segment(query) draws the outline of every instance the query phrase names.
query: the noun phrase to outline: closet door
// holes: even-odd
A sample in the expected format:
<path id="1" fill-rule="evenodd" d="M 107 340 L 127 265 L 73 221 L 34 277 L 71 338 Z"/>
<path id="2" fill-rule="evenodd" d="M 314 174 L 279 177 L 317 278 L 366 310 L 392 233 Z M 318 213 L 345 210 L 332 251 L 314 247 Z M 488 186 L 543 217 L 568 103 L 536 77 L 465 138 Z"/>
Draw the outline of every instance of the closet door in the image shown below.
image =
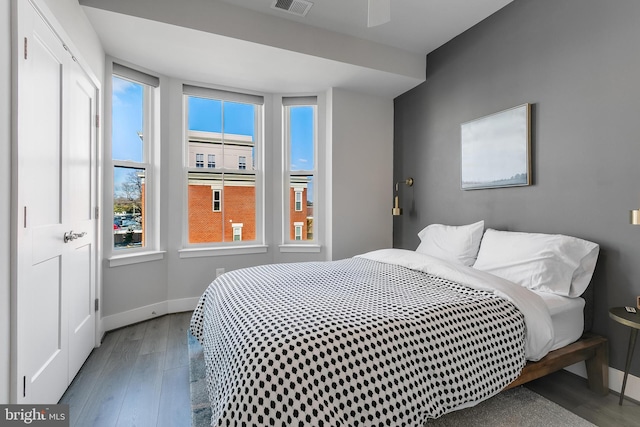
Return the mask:
<path id="1" fill-rule="evenodd" d="M 77 63 L 71 62 L 68 91 L 69 97 L 69 113 L 66 118 L 68 137 L 64 145 L 65 153 L 63 157 L 64 171 L 67 181 L 63 191 L 67 193 L 68 204 L 63 211 L 68 230 L 82 236 L 66 242 L 66 266 L 64 286 L 68 310 L 69 334 L 69 384 L 95 346 L 96 315 L 95 306 L 95 289 L 96 261 L 95 232 L 96 228 L 95 209 L 97 204 L 96 187 L 96 129 L 95 125 L 96 111 L 96 88 Z"/>
<path id="2" fill-rule="evenodd" d="M 93 305 L 95 286 L 95 256 L 93 207 L 95 203 L 95 106 L 96 90 L 83 73 L 63 44 L 28 1 L 18 1 L 18 51 L 17 200 L 17 259 L 15 331 L 16 353 L 16 394 L 18 403 L 56 403 L 94 346 L 95 316 Z"/>

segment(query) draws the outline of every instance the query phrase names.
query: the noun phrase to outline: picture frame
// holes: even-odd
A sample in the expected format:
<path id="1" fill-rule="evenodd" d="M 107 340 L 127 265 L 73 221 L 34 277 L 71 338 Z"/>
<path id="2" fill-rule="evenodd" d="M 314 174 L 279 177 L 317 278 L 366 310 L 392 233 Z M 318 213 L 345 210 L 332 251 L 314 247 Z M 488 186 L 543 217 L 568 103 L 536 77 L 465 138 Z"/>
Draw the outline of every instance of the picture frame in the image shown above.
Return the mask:
<path id="1" fill-rule="evenodd" d="M 531 185 L 531 104 L 527 103 L 511 108 L 461 124 L 461 190 L 468 190 L 523 186 Z"/>

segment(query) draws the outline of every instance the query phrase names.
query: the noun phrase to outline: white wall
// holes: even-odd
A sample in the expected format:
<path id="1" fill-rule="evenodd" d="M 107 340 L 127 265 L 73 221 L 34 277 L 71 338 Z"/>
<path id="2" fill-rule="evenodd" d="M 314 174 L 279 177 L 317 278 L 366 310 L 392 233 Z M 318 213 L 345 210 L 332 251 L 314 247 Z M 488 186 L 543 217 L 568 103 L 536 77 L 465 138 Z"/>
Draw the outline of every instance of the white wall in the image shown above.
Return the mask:
<path id="1" fill-rule="evenodd" d="M 176 310 L 190 310 L 209 283 L 214 279 L 217 267 L 230 270 L 269 263 L 337 259 L 392 245 L 392 166 L 393 100 L 332 88 L 318 97 L 320 115 L 318 125 L 320 138 L 327 141 L 319 154 L 320 161 L 328 162 L 327 175 L 319 179 L 327 182 L 320 203 L 324 219 L 318 223 L 326 232 L 321 242 L 322 250 L 317 253 L 281 253 L 279 247 L 281 232 L 281 217 L 269 215 L 265 227 L 266 242 L 269 246 L 266 253 L 188 258 L 180 258 L 179 254 L 182 244 L 184 187 L 182 165 L 182 138 L 182 92 L 180 80 L 161 77 L 161 96 L 165 103 L 161 112 L 162 121 L 161 194 L 160 213 L 162 250 L 166 251 L 162 260 L 117 267 L 105 267 L 103 289 L 103 313 L 106 330 Z M 273 177 L 266 181 L 266 210 L 271 213 L 281 202 L 281 185 Z M 281 141 L 280 110 L 274 107 L 265 120 L 265 132 L 274 141 Z M 279 144 L 273 142 L 265 158 L 266 167 L 279 169 L 281 156 Z M 277 95 L 267 95 L 264 103 L 274 105 L 282 102 Z"/>
<path id="2" fill-rule="evenodd" d="M 332 89 L 332 142 L 331 146 L 332 172 L 332 259 L 339 259 L 349 257 L 363 252 L 392 246 L 392 217 L 391 213 L 393 190 L 393 100 L 384 98 L 356 93 L 341 89 Z"/>
<path id="3" fill-rule="evenodd" d="M 11 35 L 10 2 L 3 0 L 0 4 L 0 93 L 4 94 L 0 99 L 0 233 L 3 237 L 0 241 L 0 404 L 9 403 L 10 367 L 10 245 L 10 207 L 11 193 L 10 189 L 11 177 L 11 99 L 10 95 L 11 91 Z"/>
<path id="4" fill-rule="evenodd" d="M 278 217 L 264 225 L 269 251 L 263 254 L 223 256 L 185 259 L 179 257 L 182 241 L 183 218 L 182 147 L 174 142 L 182 140 L 181 81 L 171 78 L 161 77 L 161 99 L 173 101 L 164 104 L 161 113 L 161 188 L 160 211 L 161 249 L 167 252 L 162 260 L 110 268 L 103 260 L 101 317 L 105 320 L 106 329 L 141 320 L 170 311 L 189 309 L 214 277 L 217 268 L 234 269 L 273 262 L 287 262 L 315 260 L 336 259 L 391 245 L 392 219 L 389 210 L 391 197 L 393 100 L 360 94 L 340 89 L 328 89 L 326 98 L 335 104 L 326 106 L 332 117 L 322 117 L 319 122 L 320 133 L 325 135 L 327 142 L 325 157 L 329 163 L 329 175 L 324 178 L 334 184 L 325 189 L 325 228 L 328 234 L 319 253 L 280 253 L 278 245 L 281 232 L 278 228 Z M 82 9 L 75 0 L 35 0 L 52 13 L 75 45 L 83 60 L 103 82 L 105 63 L 104 52 Z M 280 201 L 279 183 L 267 180 L 265 202 L 269 211 Z M 266 131 L 275 141 L 280 139 L 279 116 L 275 113 L 266 119 Z M 275 168 L 281 156 L 270 151 L 266 156 L 267 165 Z M 366 164 L 353 165 L 351 159 L 363 159 L 362 150 L 366 152 Z M 8 191 L 0 196 L 9 198 Z M 107 97 L 108 86 L 103 85 Z M 275 95 L 270 101 L 277 102 Z M 7 174 L 8 168 L 1 168 Z"/>

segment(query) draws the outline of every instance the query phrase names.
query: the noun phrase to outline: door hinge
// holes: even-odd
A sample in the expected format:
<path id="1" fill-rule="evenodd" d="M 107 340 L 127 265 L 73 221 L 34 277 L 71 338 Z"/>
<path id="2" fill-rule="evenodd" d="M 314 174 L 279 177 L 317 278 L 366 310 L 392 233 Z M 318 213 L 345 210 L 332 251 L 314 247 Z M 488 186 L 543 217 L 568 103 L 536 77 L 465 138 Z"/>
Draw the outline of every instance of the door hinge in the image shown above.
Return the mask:
<path id="1" fill-rule="evenodd" d="M 24 206 L 23 213 L 23 228 L 27 228 L 27 208 L 28 207 Z"/>
<path id="2" fill-rule="evenodd" d="M 100 126 L 100 116 L 98 115 L 97 114 L 95 118 L 96 128 L 99 128 Z"/>
<path id="3" fill-rule="evenodd" d="M 100 219 L 99 218 L 99 207 L 95 207 L 95 215 L 94 215 L 96 220 Z"/>
<path id="4" fill-rule="evenodd" d="M 95 310 L 96 312 L 99 311 L 99 299 L 96 298 L 95 301 Z"/>
<path id="5" fill-rule="evenodd" d="M 24 37 L 24 59 L 26 60 L 28 56 L 28 41 L 27 37 Z"/>

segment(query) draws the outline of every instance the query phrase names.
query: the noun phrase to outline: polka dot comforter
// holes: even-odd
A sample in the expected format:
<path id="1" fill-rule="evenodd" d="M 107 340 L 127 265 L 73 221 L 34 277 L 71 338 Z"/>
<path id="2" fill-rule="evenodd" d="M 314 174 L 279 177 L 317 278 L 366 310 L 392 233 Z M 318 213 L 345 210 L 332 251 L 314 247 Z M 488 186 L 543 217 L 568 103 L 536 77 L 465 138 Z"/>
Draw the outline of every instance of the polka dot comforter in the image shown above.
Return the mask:
<path id="1" fill-rule="evenodd" d="M 523 314 L 513 303 L 491 292 L 466 286 L 441 277 L 392 263 L 360 257 L 337 261 L 266 265 L 228 272 L 216 279 L 202 296 L 191 320 L 191 332 L 203 344 L 213 426 L 422 426 L 426 421 L 456 409 L 472 405 L 497 393 L 517 377 L 525 363 L 525 323 Z"/>

